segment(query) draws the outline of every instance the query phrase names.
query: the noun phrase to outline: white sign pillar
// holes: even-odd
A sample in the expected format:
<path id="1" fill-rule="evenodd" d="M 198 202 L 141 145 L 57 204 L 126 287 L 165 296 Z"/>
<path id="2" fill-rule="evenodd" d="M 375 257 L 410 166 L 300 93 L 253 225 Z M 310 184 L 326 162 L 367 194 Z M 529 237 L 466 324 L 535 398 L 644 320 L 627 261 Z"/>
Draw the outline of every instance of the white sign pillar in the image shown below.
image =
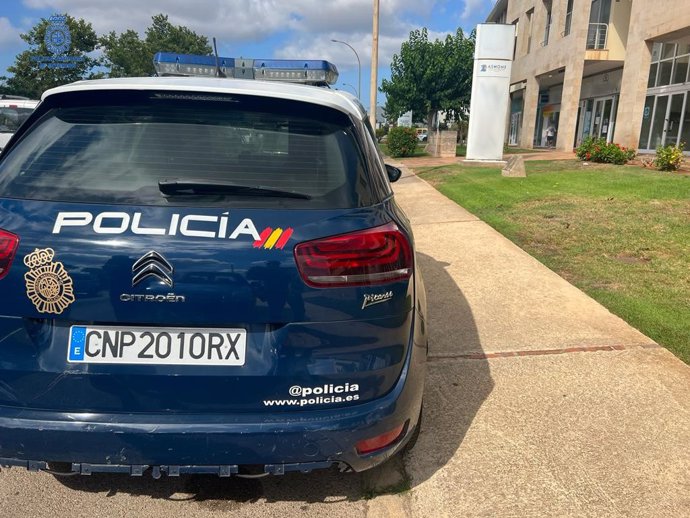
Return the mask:
<path id="1" fill-rule="evenodd" d="M 470 106 L 470 114 L 466 160 L 502 161 L 503 150 L 507 119 L 511 70 L 515 33 L 515 25 L 497 24 L 481 24 L 477 25 L 472 88 Z"/>

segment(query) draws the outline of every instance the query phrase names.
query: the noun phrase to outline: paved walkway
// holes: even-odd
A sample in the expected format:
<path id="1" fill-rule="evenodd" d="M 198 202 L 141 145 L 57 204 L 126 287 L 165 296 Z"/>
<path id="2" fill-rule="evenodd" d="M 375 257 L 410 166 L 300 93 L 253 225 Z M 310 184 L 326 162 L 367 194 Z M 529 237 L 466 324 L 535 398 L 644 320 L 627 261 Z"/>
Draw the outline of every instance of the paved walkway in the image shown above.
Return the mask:
<path id="1" fill-rule="evenodd" d="M 396 196 L 413 223 L 420 263 L 427 283 L 430 309 L 431 355 L 425 403 L 424 427 L 419 441 L 405 463 L 413 488 L 406 497 L 410 516 L 669 516 L 690 516 L 690 368 L 480 221 L 408 171 L 395 186 Z"/>
<path id="2" fill-rule="evenodd" d="M 461 157 L 442 158 L 427 156 L 422 157 L 416 157 L 399 159 L 399 163 L 404 164 L 407 168 L 429 167 L 463 163 L 465 159 Z M 573 152 L 555 151 L 536 151 L 532 153 L 520 153 L 526 161 L 541 160 L 572 160 L 577 158 Z M 513 155 L 507 154 L 503 156 L 506 159 Z M 481 163 L 476 164 L 481 166 Z"/>
<path id="3" fill-rule="evenodd" d="M 676 517 L 690 516 L 690 368 L 571 285 L 462 208 L 453 203 L 405 168 L 404 177 L 394 185 L 397 199 L 411 219 L 428 294 L 431 342 L 422 432 L 414 450 L 408 456 L 361 475 L 329 472 L 251 480 L 186 477 L 158 480 L 102 475 L 57 480 L 49 475 L 6 470 L 0 473 L 0 516 L 142 516 L 213 517 L 228 514 L 233 516 L 446 517 Z"/>

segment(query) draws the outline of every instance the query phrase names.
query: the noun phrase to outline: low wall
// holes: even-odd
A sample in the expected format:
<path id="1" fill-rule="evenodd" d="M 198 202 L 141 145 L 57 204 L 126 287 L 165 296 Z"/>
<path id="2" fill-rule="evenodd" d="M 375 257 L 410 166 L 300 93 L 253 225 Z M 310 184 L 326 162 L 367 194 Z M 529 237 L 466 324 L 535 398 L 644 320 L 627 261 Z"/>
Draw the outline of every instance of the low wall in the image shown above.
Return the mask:
<path id="1" fill-rule="evenodd" d="M 445 130 L 438 132 L 430 132 L 428 136 L 428 142 L 426 147 L 426 151 L 435 157 L 456 157 L 457 131 L 451 131 Z"/>

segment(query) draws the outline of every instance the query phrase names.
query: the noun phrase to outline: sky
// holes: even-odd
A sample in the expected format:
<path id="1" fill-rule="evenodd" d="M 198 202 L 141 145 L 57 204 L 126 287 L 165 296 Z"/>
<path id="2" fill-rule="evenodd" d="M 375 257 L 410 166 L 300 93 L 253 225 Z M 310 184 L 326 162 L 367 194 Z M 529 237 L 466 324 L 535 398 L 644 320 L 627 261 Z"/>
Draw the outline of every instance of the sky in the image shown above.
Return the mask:
<path id="1" fill-rule="evenodd" d="M 119 33 L 129 29 L 137 30 L 141 35 L 150 24 L 152 15 L 166 13 L 173 24 L 186 26 L 210 39 L 216 37 L 220 56 L 250 58 L 325 59 L 334 63 L 341 74 L 335 88 L 356 92 L 359 75 L 356 54 L 345 45 L 330 41 L 335 39 L 347 42 L 356 50 L 361 62 L 361 101 L 368 108 L 371 62 L 373 0 L 0 0 L 0 75 L 7 75 L 6 69 L 13 63 L 16 55 L 28 47 L 19 36 L 42 19 L 60 12 L 89 21 L 99 35 L 112 31 Z M 493 4 L 494 0 L 380 0 L 380 18 L 378 86 L 383 78 L 390 78 L 390 61 L 412 30 L 427 27 L 432 38 L 441 38 L 461 27 L 466 33 L 485 20 Z M 378 103 L 382 104 L 386 98 L 379 92 Z"/>

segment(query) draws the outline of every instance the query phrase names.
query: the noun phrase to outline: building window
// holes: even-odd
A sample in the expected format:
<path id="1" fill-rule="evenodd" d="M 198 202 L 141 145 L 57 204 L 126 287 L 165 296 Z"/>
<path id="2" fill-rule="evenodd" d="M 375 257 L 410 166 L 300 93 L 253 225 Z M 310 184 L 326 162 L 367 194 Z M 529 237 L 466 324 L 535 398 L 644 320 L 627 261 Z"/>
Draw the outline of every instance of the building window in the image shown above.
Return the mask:
<path id="1" fill-rule="evenodd" d="M 671 42 L 654 42 L 651 51 L 651 61 L 648 80 L 648 89 L 644 107 L 640 135 L 639 148 L 650 152 L 660 146 L 690 141 L 690 36 Z"/>
<path id="2" fill-rule="evenodd" d="M 648 88 L 654 87 L 656 82 L 656 78 L 658 69 L 658 63 L 653 63 L 650 67 L 650 72 L 648 80 Z"/>
<path id="3" fill-rule="evenodd" d="M 533 25 L 534 9 L 527 12 L 527 21 L 528 25 L 527 32 L 527 53 L 531 52 L 532 41 Z"/>
<path id="4" fill-rule="evenodd" d="M 514 47 L 513 52 L 513 61 L 516 59 L 518 43 L 519 25 L 519 19 L 517 19 L 512 22 L 515 27 Z"/>
<path id="5" fill-rule="evenodd" d="M 507 10 L 505 10 L 501 12 L 496 19 L 495 22 L 499 24 L 504 24 L 506 23 L 507 15 Z"/>
<path id="6" fill-rule="evenodd" d="M 672 76 L 673 60 L 673 59 L 660 61 L 658 69 L 656 86 L 665 86 L 670 84 Z"/>
<path id="7" fill-rule="evenodd" d="M 690 60 L 690 55 L 686 55 L 677 57 L 674 64 L 674 70 L 672 82 L 674 84 L 678 84 L 686 82 Z"/>
<path id="8" fill-rule="evenodd" d="M 661 55 L 661 60 L 666 59 L 673 58 L 675 54 L 676 43 L 665 43 L 662 48 Z"/>
<path id="9" fill-rule="evenodd" d="M 544 5 L 546 10 L 546 14 L 544 34 L 544 38 L 542 43 L 542 47 L 548 45 L 551 27 L 552 21 L 552 5 L 550 0 L 547 3 L 545 0 Z"/>
<path id="10" fill-rule="evenodd" d="M 683 42 L 679 44 L 675 43 L 665 43 L 655 42 L 652 48 L 652 56 L 648 84 L 648 88 L 667 86 L 677 84 L 682 84 L 688 81 L 688 72 L 690 68 L 690 44 Z"/>
<path id="11" fill-rule="evenodd" d="M 611 0 L 592 0 L 590 14 L 590 20 L 587 39 L 587 49 L 594 50 L 602 50 L 607 49 L 608 36 L 608 32 L 611 10 Z"/>
<path id="12" fill-rule="evenodd" d="M 568 0 L 566 13 L 565 24 L 563 35 L 564 37 L 569 35 L 571 31 L 572 20 L 573 10 L 573 0 Z"/>

